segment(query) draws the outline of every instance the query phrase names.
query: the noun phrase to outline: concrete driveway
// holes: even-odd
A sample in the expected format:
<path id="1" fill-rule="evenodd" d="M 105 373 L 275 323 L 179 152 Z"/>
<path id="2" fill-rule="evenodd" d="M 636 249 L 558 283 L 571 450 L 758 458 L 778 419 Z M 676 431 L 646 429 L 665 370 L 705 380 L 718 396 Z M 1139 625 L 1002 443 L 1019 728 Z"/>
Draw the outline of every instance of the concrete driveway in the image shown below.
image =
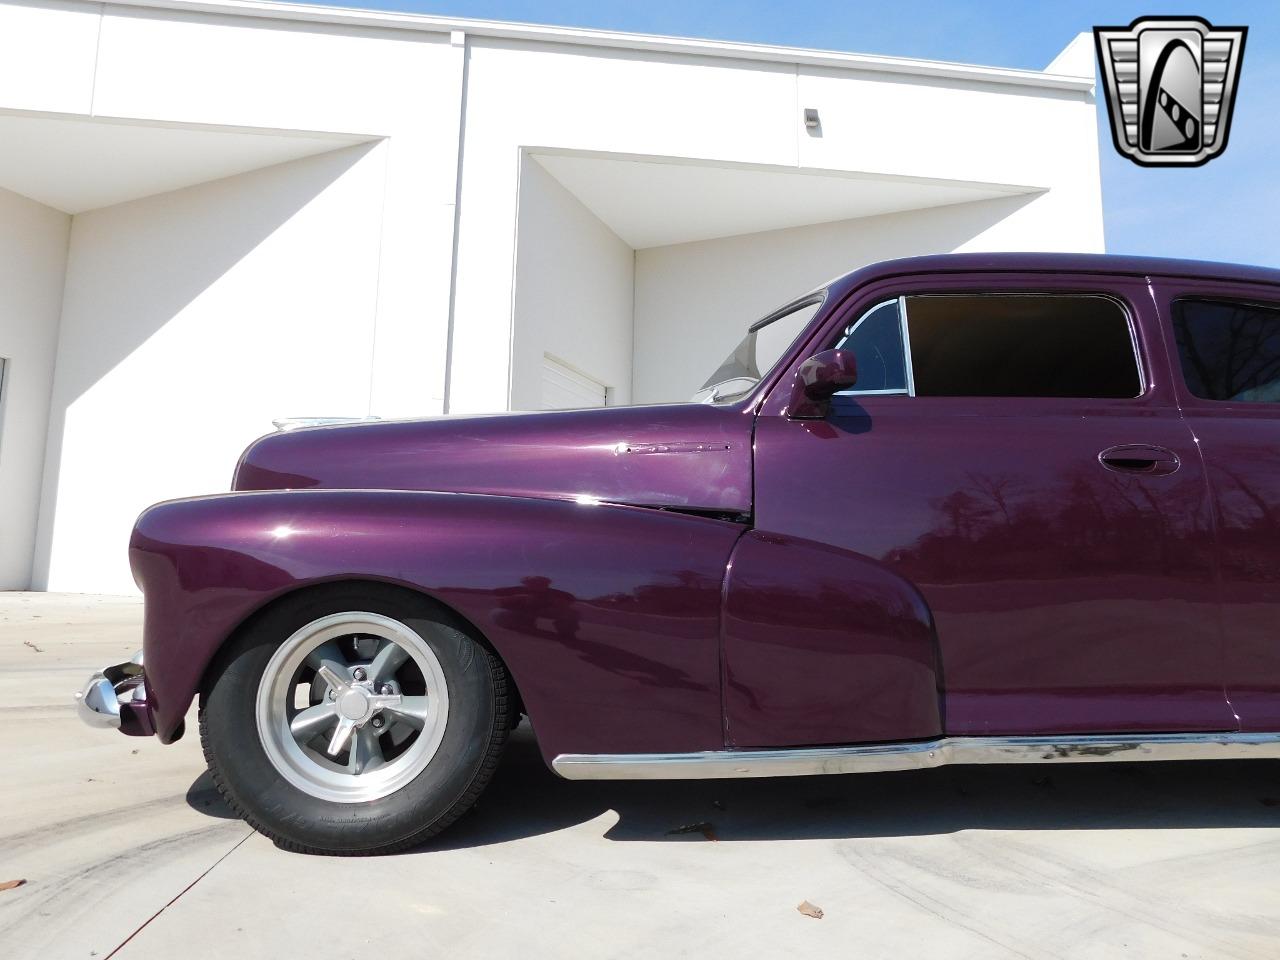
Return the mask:
<path id="1" fill-rule="evenodd" d="M 410 854 L 362 861 L 284 854 L 229 815 L 211 789 L 195 735 L 171 747 L 81 726 L 70 696 L 95 666 L 127 657 L 139 644 L 141 606 L 131 599 L 0 593 L 0 757 L 0 881 L 26 879 L 24 886 L 0 891 L 0 958 L 323 958 L 755 956 L 1161 958 L 1239 957 L 1272 960 L 1280 954 L 1280 764 L 1264 762 L 973 768 L 831 778 L 705 783 L 567 783 L 544 768 L 528 729 L 520 730 L 480 807 L 433 844 Z M 795 909 L 805 899 L 822 908 L 826 916 L 812 920 Z"/>

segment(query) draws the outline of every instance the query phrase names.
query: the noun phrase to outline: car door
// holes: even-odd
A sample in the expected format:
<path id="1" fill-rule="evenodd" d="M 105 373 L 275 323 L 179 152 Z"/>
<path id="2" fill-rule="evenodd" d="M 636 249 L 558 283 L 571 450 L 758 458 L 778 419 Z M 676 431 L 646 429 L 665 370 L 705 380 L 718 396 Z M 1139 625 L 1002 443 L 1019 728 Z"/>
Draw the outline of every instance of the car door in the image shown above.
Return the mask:
<path id="1" fill-rule="evenodd" d="M 1236 729 L 1223 692 L 1207 483 L 1189 428 L 1180 420 L 1147 285 L 1136 278 L 1011 275 L 915 277 L 858 290 L 809 341 L 802 357 L 838 345 L 857 354 L 860 383 L 819 422 L 787 418 L 788 377 L 762 403 L 755 432 L 755 538 L 805 546 L 806 579 L 836 598 L 872 574 L 911 586 L 919 595 L 936 647 L 928 664 L 906 623 L 912 602 L 899 591 L 892 611 L 826 602 L 812 588 L 808 616 L 829 622 L 767 630 L 771 607 L 757 598 L 750 616 L 741 594 L 767 581 L 761 557 L 736 557 L 725 609 L 725 699 L 728 742 L 738 747 L 928 736 L 928 714 L 917 706 L 898 715 L 873 694 L 881 686 L 918 700 L 922 667 L 933 679 L 942 731 L 955 735 Z M 873 724 L 860 716 L 864 698 L 876 708 Z M 795 607 L 790 595 L 773 610 Z"/>
<path id="2" fill-rule="evenodd" d="M 1183 412 L 1204 459 L 1215 509 L 1221 589 L 1226 694 L 1244 731 L 1280 731 L 1280 288 L 1266 285 L 1168 279 L 1157 281 L 1156 292 L 1175 369 L 1175 386 Z"/>

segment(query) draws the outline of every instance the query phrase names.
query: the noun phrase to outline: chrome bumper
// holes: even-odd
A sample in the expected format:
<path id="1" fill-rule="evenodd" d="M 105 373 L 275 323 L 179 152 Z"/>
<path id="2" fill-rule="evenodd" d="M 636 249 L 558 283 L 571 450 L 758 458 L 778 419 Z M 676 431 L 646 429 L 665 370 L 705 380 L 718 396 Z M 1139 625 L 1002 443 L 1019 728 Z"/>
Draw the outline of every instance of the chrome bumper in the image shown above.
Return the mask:
<path id="1" fill-rule="evenodd" d="M 141 650 L 126 662 L 105 667 L 92 675 L 81 691 L 76 694 L 77 711 L 82 721 L 93 727 L 112 728 L 130 735 L 146 736 L 155 734 L 146 689 Z"/>

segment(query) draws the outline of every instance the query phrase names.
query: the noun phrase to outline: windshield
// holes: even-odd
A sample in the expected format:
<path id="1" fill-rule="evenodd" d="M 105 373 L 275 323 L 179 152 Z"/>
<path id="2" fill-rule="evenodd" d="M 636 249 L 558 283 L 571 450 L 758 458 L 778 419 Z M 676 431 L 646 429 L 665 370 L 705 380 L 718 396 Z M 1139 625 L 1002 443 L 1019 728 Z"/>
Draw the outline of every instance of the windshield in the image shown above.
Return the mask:
<path id="1" fill-rule="evenodd" d="M 738 398 L 750 391 L 767 371 L 773 367 L 821 307 L 824 294 L 816 294 L 779 310 L 752 325 L 745 336 L 702 386 L 694 398 L 698 401 L 714 403 Z"/>

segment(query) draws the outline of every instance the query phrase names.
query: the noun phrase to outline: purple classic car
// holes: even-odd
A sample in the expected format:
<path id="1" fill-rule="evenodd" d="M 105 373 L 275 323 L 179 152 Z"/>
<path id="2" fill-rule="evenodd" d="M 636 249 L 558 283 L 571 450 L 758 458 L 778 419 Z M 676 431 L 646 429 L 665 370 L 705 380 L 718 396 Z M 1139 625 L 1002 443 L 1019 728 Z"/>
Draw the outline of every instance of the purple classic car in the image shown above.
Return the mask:
<path id="1" fill-rule="evenodd" d="M 133 573 L 145 596 L 144 656 L 94 675 L 79 699 L 89 722 L 173 742 L 196 698 L 204 750 L 218 788 L 249 822 L 287 849 L 348 854 L 395 851 L 442 830 L 473 803 L 493 773 L 510 730 L 527 715 L 547 763 L 566 779 L 745 777 L 897 770 L 953 763 L 1280 757 L 1280 271 L 1174 261 L 1063 255 L 959 255 L 883 263 L 846 275 L 757 321 L 702 388 L 701 403 L 327 426 L 268 435 L 243 453 L 230 493 L 162 503 L 140 516 L 129 548 Z"/>

